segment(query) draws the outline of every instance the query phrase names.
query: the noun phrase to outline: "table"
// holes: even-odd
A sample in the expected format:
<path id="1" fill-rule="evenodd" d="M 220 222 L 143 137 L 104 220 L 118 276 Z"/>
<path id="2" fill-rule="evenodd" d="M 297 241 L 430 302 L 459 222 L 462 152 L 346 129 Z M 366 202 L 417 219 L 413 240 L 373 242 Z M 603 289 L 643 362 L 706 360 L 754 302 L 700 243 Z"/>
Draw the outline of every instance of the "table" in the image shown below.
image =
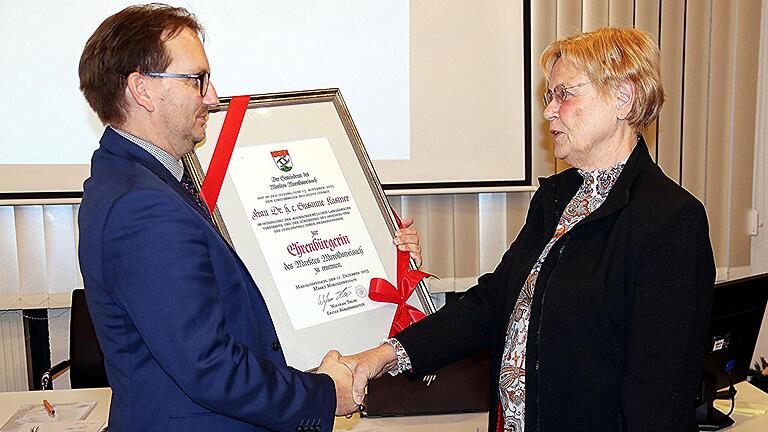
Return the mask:
<path id="1" fill-rule="evenodd" d="M 334 428 L 334 432 L 483 432 L 487 429 L 488 413 L 468 413 L 447 415 L 375 418 L 360 418 L 356 416 L 351 419 L 337 418 Z M 58 390 L 18 392 L 0 392 L 0 425 L 4 424 L 22 404 L 40 403 L 44 397 L 53 403 L 80 401 L 97 401 L 97 405 L 89 417 L 95 419 L 108 419 L 111 389 L 107 388 L 92 389 Z M 733 426 L 722 430 L 730 432 L 768 432 L 768 415 L 750 416 L 740 413 L 737 408 L 759 405 L 768 406 L 768 395 L 745 381 L 736 385 L 738 392 L 736 398 L 736 410 L 731 416 L 736 422 Z"/>
<path id="2" fill-rule="evenodd" d="M 768 431 L 768 415 L 764 415 L 750 416 L 739 413 L 739 408 L 745 408 L 752 405 L 768 406 L 768 395 L 757 388 L 746 382 L 742 382 L 735 385 L 737 390 L 736 401 L 736 408 L 730 416 L 735 422 L 733 426 L 721 430 L 723 431 L 744 432 L 763 432 Z M 727 407 L 730 408 L 730 402 Z"/>
<path id="3" fill-rule="evenodd" d="M 20 406 L 28 404 L 42 404 L 42 400 L 46 399 L 55 406 L 57 403 L 87 401 L 96 401 L 97 403 L 94 409 L 86 419 L 91 419 L 104 420 L 108 419 L 111 394 L 111 388 L 95 388 L 93 389 L 55 390 L 37 391 L 15 392 L 0 392 L 0 427 L 6 423 L 17 410 Z"/>
<path id="4" fill-rule="evenodd" d="M 351 419 L 337 418 L 334 425 L 334 432 L 455 432 L 487 432 L 488 412 L 474 413 L 424 416 L 369 418 L 360 418 L 356 415 Z"/>

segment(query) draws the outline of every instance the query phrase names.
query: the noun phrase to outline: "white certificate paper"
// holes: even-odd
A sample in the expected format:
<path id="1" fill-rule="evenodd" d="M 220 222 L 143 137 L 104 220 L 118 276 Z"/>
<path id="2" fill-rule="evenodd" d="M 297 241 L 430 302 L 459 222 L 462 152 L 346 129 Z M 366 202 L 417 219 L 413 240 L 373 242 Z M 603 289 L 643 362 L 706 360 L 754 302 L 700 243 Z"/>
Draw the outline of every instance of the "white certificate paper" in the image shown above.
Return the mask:
<path id="1" fill-rule="evenodd" d="M 294 329 L 299 330 L 384 306 L 367 298 L 371 278 L 387 278 L 384 268 L 327 138 L 316 138 L 254 146 L 240 145 L 235 148 L 229 165 L 228 172 L 234 184 Z"/>

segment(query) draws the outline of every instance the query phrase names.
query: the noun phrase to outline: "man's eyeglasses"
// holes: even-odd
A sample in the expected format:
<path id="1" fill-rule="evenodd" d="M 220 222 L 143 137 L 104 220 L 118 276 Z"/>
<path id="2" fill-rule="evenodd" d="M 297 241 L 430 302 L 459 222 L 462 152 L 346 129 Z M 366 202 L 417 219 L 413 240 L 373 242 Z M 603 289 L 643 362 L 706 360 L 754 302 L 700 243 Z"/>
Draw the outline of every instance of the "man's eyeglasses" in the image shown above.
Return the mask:
<path id="1" fill-rule="evenodd" d="M 202 72 L 198 74 L 181 74 L 177 73 L 155 72 L 149 72 L 142 74 L 150 77 L 171 78 L 177 78 L 196 79 L 198 82 L 201 97 L 204 97 L 206 94 L 209 86 L 210 78 L 210 72 Z"/>
<path id="2" fill-rule="evenodd" d="M 542 101 L 545 107 L 546 107 L 551 103 L 553 99 L 559 104 L 564 103 L 572 94 L 568 91 L 571 89 L 581 87 L 585 85 L 591 83 L 588 81 L 586 82 L 567 87 L 561 84 L 556 86 L 553 90 L 548 90 L 544 92 Z"/>

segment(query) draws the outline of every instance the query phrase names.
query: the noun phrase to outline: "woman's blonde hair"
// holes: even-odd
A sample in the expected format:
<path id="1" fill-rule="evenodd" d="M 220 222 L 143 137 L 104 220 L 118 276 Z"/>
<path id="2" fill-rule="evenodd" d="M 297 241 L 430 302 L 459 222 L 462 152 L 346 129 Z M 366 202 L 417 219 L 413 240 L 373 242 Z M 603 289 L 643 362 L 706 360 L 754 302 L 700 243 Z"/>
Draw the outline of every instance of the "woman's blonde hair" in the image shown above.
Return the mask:
<path id="1" fill-rule="evenodd" d="M 626 119 L 629 125 L 633 127 L 639 132 L 645 129 L 657 118 L 664 101 L 664 95 L 660 74 L 660 56 L 658 48 L 647 33 L 631 28 L 613 28 L 607 27 L 595 31 L 572 36 L 552 42 L 546 47 L 541 56 L 540 63 L 548 83 L 552 68 L 557 60 L 561 59 L 570 67 L 583 72 L 601 95 L 606 95 L 625 81 L 631 82 L 635 88 L 635 100 L 631 111 Z"/>

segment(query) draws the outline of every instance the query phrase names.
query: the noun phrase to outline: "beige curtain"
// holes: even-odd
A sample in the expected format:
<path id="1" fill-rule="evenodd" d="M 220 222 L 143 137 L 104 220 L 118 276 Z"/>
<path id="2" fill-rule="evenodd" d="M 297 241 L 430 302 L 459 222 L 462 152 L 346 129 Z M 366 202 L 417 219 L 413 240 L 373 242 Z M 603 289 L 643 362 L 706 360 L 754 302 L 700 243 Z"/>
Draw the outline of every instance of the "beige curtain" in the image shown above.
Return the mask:
<path id="1" fill-rule="evenodd" d="M 76 249 L 77 245 L 77 231 L 76 216 L 78 206 L 68 205 L 31 205 L 29 206 L 0 206 L 0 310 L 30 308 L 57 308 L 69 306 L 71 290 L 82 286 L 82 279 L 79 272 Z"/>
<path id="2" fill-rule="evenodd" d="M 0 391 L 23 391 L 28 389 L 27 358 L 23 321 L 23 309 L 48 308 L 51 357 L 52 365 L 68 358 L 69 304 L 72 289 L 83 286 L 77 260 L 77 230 L 76 217 L 78 205 L 30 205 L 26 206 L 0 206 Z M 57 379 L 56 388 L 69 388 L 68 375 Z"/>

